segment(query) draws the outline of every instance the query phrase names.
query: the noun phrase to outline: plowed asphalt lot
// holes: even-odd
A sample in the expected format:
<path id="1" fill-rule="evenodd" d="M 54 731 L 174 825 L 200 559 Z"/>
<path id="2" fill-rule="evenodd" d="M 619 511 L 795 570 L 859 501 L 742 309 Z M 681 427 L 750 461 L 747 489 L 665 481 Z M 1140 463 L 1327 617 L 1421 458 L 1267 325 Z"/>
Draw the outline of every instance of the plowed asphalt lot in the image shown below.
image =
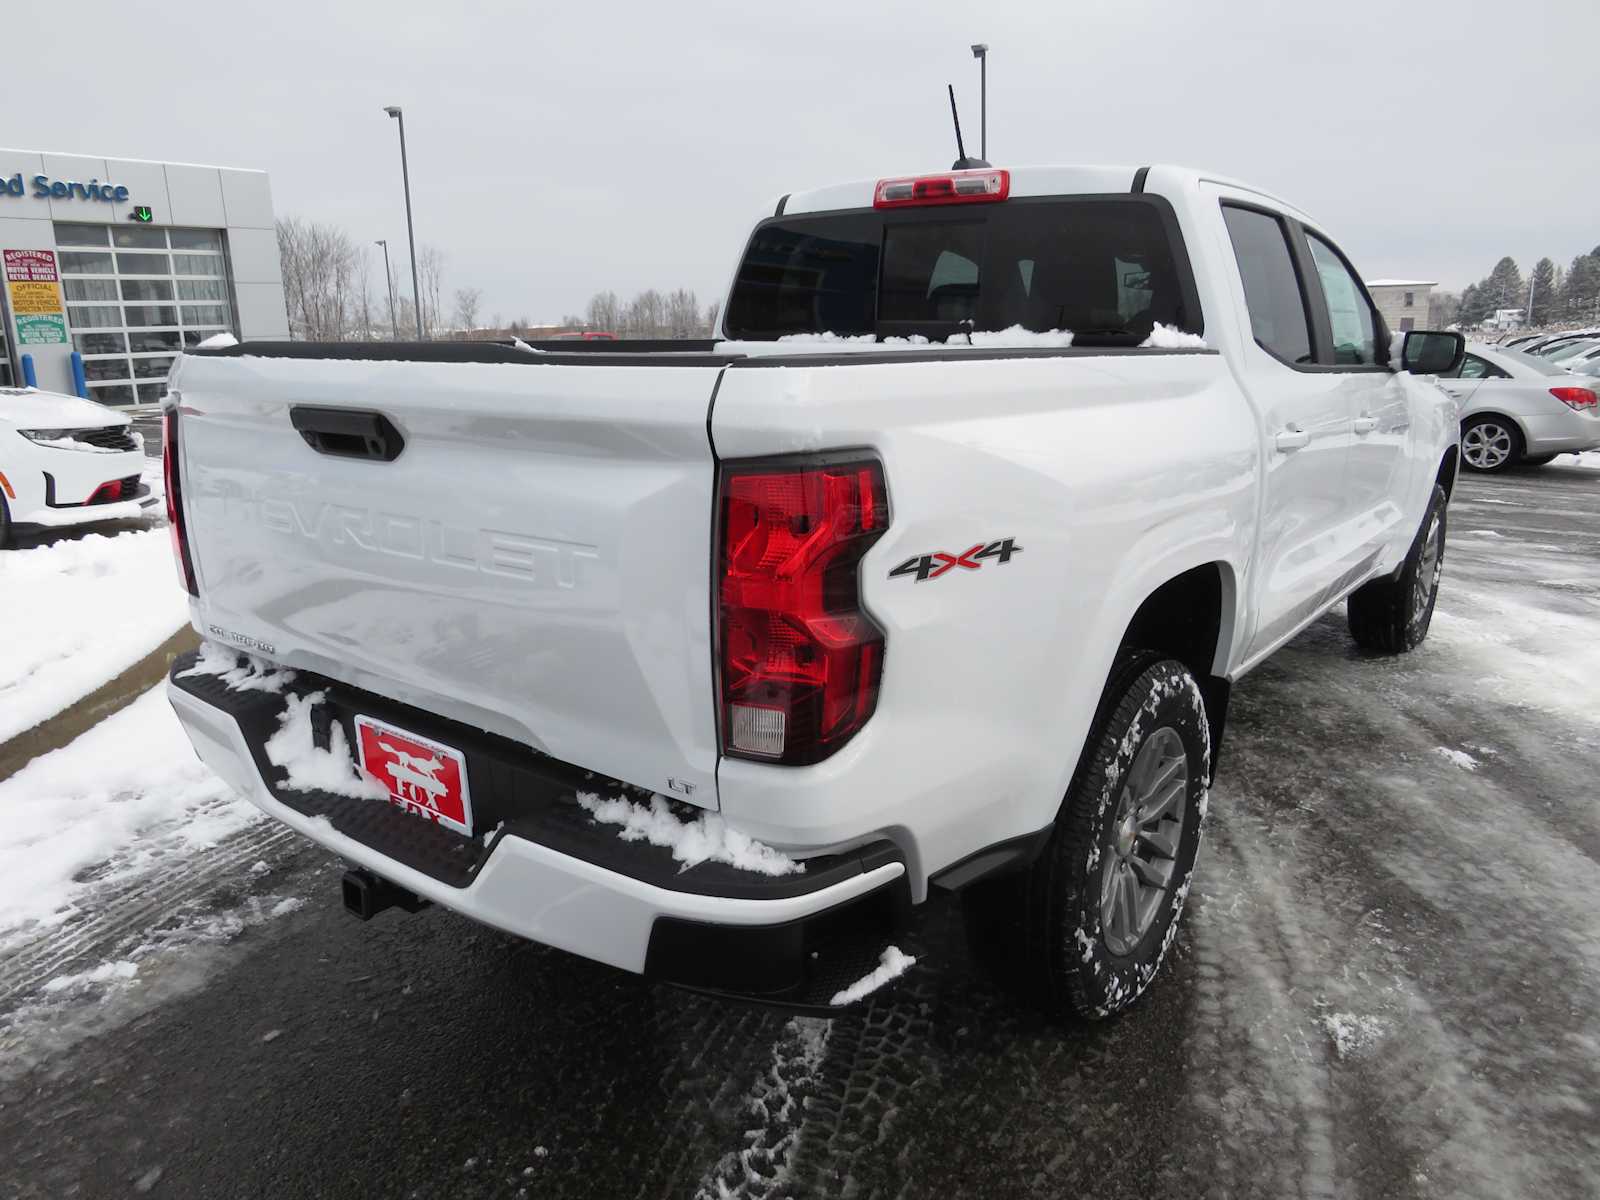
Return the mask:
<path id="1" fill-rule="evenodd" d="M 929 953 L 903 985 L 836 1019 L 800 1018 L 693 997 L 483 930 L 439 909 L 357 923 L 339 908 L 335 862 L 263 820 L 193 858 L 166 861 L 0 969 L 0 1196 L 342 1197 L 1015 1196 L 1592 1196 L 1600 1193 L 1600 770 L 1600 472 L 1553 466 L 1461 483 L 1454 500 L 1442 598 L 1428 644 L 1394 661 L 1356 654 L 1336 612 L 1239 685 L 1186 924 L 1160 980 L 1131 1012 L 1103 1026 L 1057 1026 L 1021 1006 L 969 958 L 955 907 L 932 913 L 921 941 Z M 137 986 L 45 988 L 46 980 L 141 952 Z"/>

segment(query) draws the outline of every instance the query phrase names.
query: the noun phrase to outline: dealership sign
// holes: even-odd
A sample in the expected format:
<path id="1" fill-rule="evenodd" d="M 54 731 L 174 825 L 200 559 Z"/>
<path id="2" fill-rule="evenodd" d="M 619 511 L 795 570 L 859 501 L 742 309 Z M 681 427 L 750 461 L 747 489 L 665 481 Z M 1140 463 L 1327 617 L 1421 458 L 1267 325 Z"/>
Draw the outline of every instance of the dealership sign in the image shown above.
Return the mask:
<path id="1" fill-rule="evenodd" d="M 88 182 L 53 180 L 47 175 L 35 175 L 25 184 L 22 174 L 18 171 L 8 179 L 0 178 L 0 197 L 10 196 L 19 197 L 26 195 L 30 184 L 34 198 L 57 199 L 81 199 L 116 203 L 127 202 L 130 190 L 125 186 L 102 183 L 95 178 Z"/>
<path id="2" fill-rule="evenodd" d="M 61 297 L 56 257 L 54 251 L 30 249 L 5 249 L 0 254 L 3 259 L 5 277 L 16 327 L 18 346 L 67 343 L 68 339 Z"/>

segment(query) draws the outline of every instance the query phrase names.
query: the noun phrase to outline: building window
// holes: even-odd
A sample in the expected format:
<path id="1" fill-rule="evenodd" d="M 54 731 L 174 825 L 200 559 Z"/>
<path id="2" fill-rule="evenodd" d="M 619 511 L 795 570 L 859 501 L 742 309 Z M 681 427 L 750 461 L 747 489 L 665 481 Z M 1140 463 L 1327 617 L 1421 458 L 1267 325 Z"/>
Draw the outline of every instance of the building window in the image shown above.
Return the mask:
<path id="1" fill-rule="evenodd" d="M 1414 318 L 1410 317 L 1404 317 L 1400 319 L 1400 332 L 1408 332 L 1415 328 Z"/>
<path id="2" fill-rule="evenodd" d="M 176 352 L 221 332 L 235 332 L 223 235 L 217 230 L 106 226 L 61 222 L 54 225 L 74 347 L 82 354 L 91 398 L 108 405 L 153 404 L 161 400 Z"/>
<path id="3" fill-rule="evenodd" d="M 1410 308 L 1415 306 L 1415 294 L 1409 291 L 1404 293 L 1404 307 Z"/>

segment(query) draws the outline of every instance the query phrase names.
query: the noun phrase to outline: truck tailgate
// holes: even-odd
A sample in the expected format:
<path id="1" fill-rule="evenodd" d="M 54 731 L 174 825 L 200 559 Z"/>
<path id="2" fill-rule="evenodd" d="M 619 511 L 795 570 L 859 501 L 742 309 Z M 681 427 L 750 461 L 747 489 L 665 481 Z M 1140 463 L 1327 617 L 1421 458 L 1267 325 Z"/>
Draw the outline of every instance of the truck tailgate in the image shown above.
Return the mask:
<path id="1" fill-rule="evenodd" d="M 714 469 L 706 422 L 720 364 L 703 356 L 692 365 L 373 361 L 323 357 L 186 356 L 175 378 L 189 535 L 199 580 L 198 616 L 208 636 L 522 742 L 563 761 L 714 808 L 717 747 L 710 639 L 710 554 Z M 328 426 L 346 412 L 383 414 L 404 441 L 393 461 L 318 452 L 292 423 L 292 410 Z"/>

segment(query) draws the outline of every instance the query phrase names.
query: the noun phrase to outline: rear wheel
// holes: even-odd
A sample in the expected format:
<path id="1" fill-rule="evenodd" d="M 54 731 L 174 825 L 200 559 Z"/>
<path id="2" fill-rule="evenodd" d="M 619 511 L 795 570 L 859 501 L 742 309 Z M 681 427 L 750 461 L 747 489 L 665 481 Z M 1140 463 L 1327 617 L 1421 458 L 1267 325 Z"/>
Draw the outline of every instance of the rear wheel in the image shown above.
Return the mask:
<path id="1" fill-rule="evenodd" d="M 1049 842 L 1027 874 L 982 889 L 968 901 L 989 919 L 968 927 L 994 939 L 988 957 L 1008 959 L 1009 974 L 1053 1013 L 1093 1020 L 1111 1016 L 1132 1004 L 1152 981 L 1173 939 L 1187 894 L 1206 809 L 1210 761 L 1209 727 L 1199 686 L 1182 663 L 1149 652 L 1125 654 L 1118 662 Z"/>
<path id="2" fill-rule="evenodd" d="M 1390 654 L 1405 653 L 1423 642 L 1430 627 L 1441 577 L 1447 529 L 1447 497 L 1442 487 L 1436 485 L 1423 524 L 1398 574 L 1366 583 L 1349 597 L 1346 613 L 1350 632 L 1357 643 L 1367 649 Z"/>
<path id="3" fill-rule="evenodd" d="M 1523 455 L 1524 441 L 1518 428 L 1509 420 L 1496 416 L 1481 416 L 1472 418 L 1464 424 L 1461 439 L 1461 451 L 1463 460 L 1470 469 L 1489 473 L 1502 471 L 1518 462 Z"/>

